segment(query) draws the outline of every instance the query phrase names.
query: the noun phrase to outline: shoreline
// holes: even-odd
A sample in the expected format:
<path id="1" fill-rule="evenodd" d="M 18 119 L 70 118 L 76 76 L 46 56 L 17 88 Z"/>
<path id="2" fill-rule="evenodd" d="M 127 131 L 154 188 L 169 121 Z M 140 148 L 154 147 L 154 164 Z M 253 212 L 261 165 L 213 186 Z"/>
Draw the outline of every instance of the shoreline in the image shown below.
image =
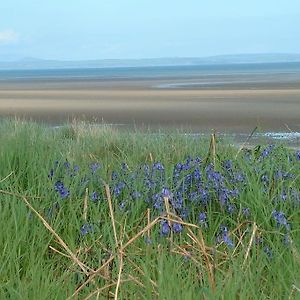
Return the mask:
<path id="1" fill-rule="evenodd" d="M 283 74 L 283 70 L 271 72 L 263 71 L 252 73 L 248 71 L 238 74 L 223 70 L 210 74 L 174 73 L 171 77 L 163 73 L 148 74 L 149 78 L 136 78 L 138 74 L 124 73 L 133 78 L 119 78 L 102 74 L 103 78 L 74 79 L 58 77 L 62 74 L 57 73 L 58 78 L 34 80 L 0 80 L 0 117 L 16 117 L 52 125 L 58 125 L 74 119 L 97 123 L 122 124 L 127 128 L 149 128 L 155 130 L 161 128 L 176 128 L 196 133 L 216 131 L 228 134 L 248 134 L 257 126 L 260 132 L 280 133 L 300 132 L 300 73 L 289 70 L 290 73 Z"/>

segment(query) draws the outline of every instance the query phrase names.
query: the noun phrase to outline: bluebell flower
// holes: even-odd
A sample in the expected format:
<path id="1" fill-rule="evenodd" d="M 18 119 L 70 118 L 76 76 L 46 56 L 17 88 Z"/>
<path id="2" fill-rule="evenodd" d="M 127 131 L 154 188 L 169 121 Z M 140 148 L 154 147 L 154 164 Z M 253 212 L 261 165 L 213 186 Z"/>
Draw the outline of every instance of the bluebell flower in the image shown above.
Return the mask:
<path id="1" fill-rule="evenodd" d="M 284 189 L 281 193 L 280 197 L 282 201 L 286 201 L 287 199 L 287 194 L 285 190 Z"/>
<path id="2" fill-rule="evenodd" d="M 201 180 L 202 176 L 201 175 L 201 171 L 197 168 L 196 168 L 193 173 L 194 178 L 199 181 Z"/>
<path id="3" fill-rule="evenodd" d="M 64 185 L 62 181 L 57 181 L 54 186 L 55 187 L 55 191 L 57 191 L 60 195 L 62 199 L 64 199 L 68 197 L 70 193 L 69 191 Z"/>
<path id="4" fill-rule="evenodd" d="M 205 206 L 206 206 L 209 200 L 209 192 L 205 189 L 199 188 L 198 191 L 200 195 L 200 199 L 202 204 Z"/>
<path id="5" fill-rule="evenodd" d="M 172 230 L 176 233 L 180 233 L 183 229 L 183 228 L 182 224 L 178 223 L 174 223 L 172 227 Z"/>
<path id="6" fill-rule="evenodd" d="M 186 219 L 187 219 L 190 213 L 189 209 L 186 207 L 182 209 L 180 213 L 180 217 L 185 220 Z"/>
<path id="7" fill-rule="evenodd" d="M 183 198 L 182 193 L 177 191 L 174 196 L 170 200 L 170 202 L 173 208 L 177 209 L 181 209 L 183 206 Z"/>
<path id="8" fill-rule="evenodd" d="M 223 188 L 219 190 L 219 194 L 218 196 L 221 206 L 224 206 L 227 202 L 229 199 L 230 195 L 230 191 L 226 188 Z"/>
<path id="9" fill-rule="evenodd" d="M 101 167 L 100 163 L 96 162 L 97 163 L 92 163 L 90 166 L 90 168 L 93 174 Z"/>
<path id="10" fill-rule="evenodd" d="M 185 164 L 182 165 L 182 169 L 186 171 L 191 169 L 193 160 L 191 157 L 188 157 L 186 160 Z"/>
<path id="11" fill-rule="evenodd" d="M 254 241 L 255 241 L 255 245 L 262 245 L 264 241 L 262 237 L 256 237 Z"/>
<path id="12" fill-rule="evenodd" d="M 234 190 L 230 190 L 229 193 L 231 197 L 236 198 L 239 196 L 239 190 L 237 189 L 232 189 Z"/>
<path id="13" fill-rule="evenodd" d="M 88 233 L 93 232 L 93 226 L 89 224 L 85 224 L 81 226 L 80 231 L 83 236 L 87 235 Z"/>
<path id="14" fill-rule="evenodd" d="M 132 196 L 133 200 L 137 200 L 137 199 L 141 198 L 142 194 L 140 193 L 141 192 L 135 191 L 131 193 L 131 198 Z"/>
<path id="15" fill-rule="evenodd" d="M 202 163 L 202 159 L 200 157 L 196 157 L 194 161 L 196 163 L 194 164 L 200 165 Z"/>
<path id="16" fill-rule="evenodd" d="M 69 162 L 65 162 L 64 165 L 64 166 L 66 169 L 70 169 L 70 163 Z"/>
<path id="17" fill-rule="evenodd" d="M 112 171 L 111 178 L 112 180 L 116 180 L 118 177 L 118 173 L 116 171 Z"/>
<path id="18" fill-rule="evenodd" d="M 189 201 L 193 202 L 197 202 L 198 198 L 198 193 L 194 191 L 190 193 L 188 198 L 189 200 Z"/>
<path id="19" fill-rule="evenodd" d="M 242 215 L 247 218 L 250 216 L 250 208 L 243 208 L 242 211 Z"/>
<path id="20" fill-rule="evenodd" d="M 268 184 L 269 182 L 269 177 L 265 174 L 261 176 L 261 182 L 265 184 Z"/>
<path id="21" fill-rule="evenodd" d="M 207 216 L 205 212 L 201 212 L 199 215 L 198 220 L 199 220 L 199 224 L 202 226 L 206 227 L 208 226 L 207 223 Z"/>
<path id="22" fill-rule="evenodd" d="M 232 248 L 234 247 L 234 243 L 233 242 L 228 235 L 229 234 L 223 234 L 223 238 L 222 236 L 223 241 L 228 247 Z"/>
<path id="23" fill-rule="evenodd" d="M 269 259 L 271 259 L 273 255 L 272 251 L 271 250 L 268 246 L 264 246 L 263 251 L 265 252 Z"/>
<path id="24" fill-rule="evenodd" d="M 154 187 L 155 185 L 155 184 L 151 179 L 145 178 L 144 180 L 144 184 L 146 187 L 146 188 L 150 189 Z"/>
<path id="25" fill-rule="evenodd" d="M 51 169 L 48 175 L 48 178 L 52 179 L 54 175 L 54 169 Z"/>
<path id="26" fill-rule="evenodd" d="M 299 162 L 300 160 L 300 150 L 296 151 L 295 156 L 296 154 L 296 158 Z"/>
<path id="27" fill-rule="evenodd" d="M 121 168 L 123 172 L 126 172 L 128 169 L 128 167 L 126 163 L 124 162 L 121 163 Z"/>
<path id="28" fill-rule="evenodd" d="M 282 211 L 278 211 L 274 210 L 272 213 L 272 215 L 276 222 L 277 227 L 283 226 L 288 230 L 290 229 L 290 225 L 288 223 L 284 213 Z"/>
<path id="29" fill-rule="evenodd" d="M 231 215 L 235 212 L 236 208 L 234 204 L 232 204 L 228 203 L 226 208 L 228 213 Z"/>
<path id="30" fill-rule="evenodd" d="M 184 184 L 188 187 L 190 187 L 192 184 L 192 174 L 187 174 L 184 179 Z"/>
<path id="31" fill-rule="evenodd" d="M 126 206 L 126 201 L 121 201 L 119 204 L 119 208 L 120 210 L 124 210 Z"/>
<path id="32" fill-rule="evenodd" d="M 147 245 L 149 245 L 153 243 L 152 239 L 148 237 L 145 237 L 144 240 Z"/>
<path id="33" fill-rule="evenodd" d="M 60 195 L 62 199 L 63 199 L 67 198 L 70 194 L 69 190 L 68 189 L 64 187 L 65 188 L 62 188 L 59 192 Z"/>
<path id="34" fill-rule="evenodd" d="M 165 188 L 163 188 L 161 193 L 162 197 L 166 197 L 170 199 L 171 197 L 172 199 L 173 195 L 169 189 L 164 187 Z"/>
<path id="35" fill-rule="evenodd" d="M 179 173 L 182 171 L 183 167 L 183 166 L 180 162 L 176 164 L 174 168 L 174 172 Z"/>
<path id="36" fill-rule="evenodd" d="M 283 178 L 283 172 L 281 170 L 277 170 L 274 174 L 274 176 L 275 180 L 279 180 Z"/>
<path id="37" fill-rule="evenodd" d="M 55 186 L 55 190 L 58 191 L 64 187 L 64 186 L 63 182 L 59 180 L 60 181 L 56 181 L 56 182 L 54 186 Z"/>
<path id="38" fill-rule="evenodd" d="M 158 210 L 161 210 L 163 206 L 163 199 L 161 195 L 162 194 L 154 194 L 153 196 L 153 200 L 154 202 L 153 207 Z"/>
<path id="39" fill-rule="evenodd" d="M 229 236 L 229 231 L 227 227 L 222 225 L 220 227 L 220 232 L 221 230 L 219 237 L 218 235 L 217 240 L 220 244 L 220 242 L 224 242 L 228 247 L 233 248 L 234 246 L 234 244 L 232 240 Z"/>
<path id="40" fill-rule="evenodd" d="M 233 165 L 232 161 L 231 160 L 228 160 L 224 161 L 222 165 L 223 165 L 224 168 L 228 171 L 232 171 Z"/>
<path id="41" fill-rule="evenodd" d="M 166 236 L 169 235 L 170 231 L 170 227 L 167 221 L 166 220 L 162 220 L 164 221 L 161 221 L 161 234 L 162 236 Z"/>
<path id="42" fill-rule="evenodd" d="M 148 164 L 144 164 L 143 168 L 144 174 L 144 175 L 148 177 L 150 174 L 150 169 Z"/>
<path id="43" fill-rule="evenodd" d="M 126 185 L 125 182 L 121 181 L 115 185 L 113 189 L 113 192 L 115 196 L 119 196 L 124 188 L 125 188 Z"/>
<path id="44" fill-rule="evenodd" d="M 269 156 L 272 150 L 274 149 L 275 145 L 270 145 L 264 149 L 261 154 L 261 158 L 265 158 Z"/>
<path id="45" fill-rule="evenodd" d="M 245 180 L 245 176 L 241 173 L 236 173 L 235 172 L 234 177 L 235 182 L 244 182 Z"/>
<path id="46" fill-rule="evenodd" d="M 156 170 L 160 170 L 160 171 L 164 170 L 164 168 L 163 164 L 159 163 L 161 162 L 157 162 L 153 164 L 153 169 Z"/>
<path id="47" fill-rule="evenodd" d="M 95 191 L 93 192 L 92 192 L 91 196 L 91 200 L 95 202 L 98 200 L 99 200 L 99 196 L 97 192 Z"/>

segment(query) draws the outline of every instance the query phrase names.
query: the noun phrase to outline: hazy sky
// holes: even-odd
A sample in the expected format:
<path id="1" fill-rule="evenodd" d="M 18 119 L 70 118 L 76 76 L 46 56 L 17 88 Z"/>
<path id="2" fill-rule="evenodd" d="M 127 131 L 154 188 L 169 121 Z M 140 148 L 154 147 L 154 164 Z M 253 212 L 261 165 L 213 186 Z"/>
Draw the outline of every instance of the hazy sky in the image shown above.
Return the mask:
<path id="1" fill-rule="evenodd" d="M 252 53 L 300 53 L 300 0 L 175 0 L 50 0 L 46 1 L 36 0 L 0 0 L 0 60 L 18 59 L 24 57 L 32 57 L 56 59 L 71 59 L 133 58 L 154 57 L 193 57 L 223 54 Z"/>

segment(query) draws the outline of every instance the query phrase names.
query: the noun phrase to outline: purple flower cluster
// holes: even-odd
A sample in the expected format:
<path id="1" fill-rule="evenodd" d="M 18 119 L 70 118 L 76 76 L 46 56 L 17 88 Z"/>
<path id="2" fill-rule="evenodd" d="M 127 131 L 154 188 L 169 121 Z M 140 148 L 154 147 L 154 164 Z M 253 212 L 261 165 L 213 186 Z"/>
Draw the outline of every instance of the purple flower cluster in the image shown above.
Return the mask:
<path id="1" fill-rule="evenodd" d="M 276 226 L 278 227 L 283 226 L 287 229 L 285 230 L 290 230 L 290 225 L 289 225 L 287 220 L 285 214 L 281 211 L 274 210 L 272 213 L 272 216 L 276 222 Z"/>
<path id="2" fill-rule="evenodd" d="M 102 165 L 97 162 L 92 163 L 83 175 L 84 168 L 80 169 L 77 165 L 73 166 L 67 161 L 62 163 L 56 162 L 53 169 L 51 168 L 48 176 L 52 186 L 62 199 L 68 198 L 70 194 L 68 187 L 72 186 L 72 196 L 82 199 L 87 187 L 90 193 L 89 198 L 93 205 L 100 204 L 100 200 L 105 198 L 105 192 L 103 188 L 103 182 L 109 183 L 113 201 L 115 201 L 119 213 L 136 213 L 137 208 L 143 210 L 150 208 L 152 217 L 165 214 L 166 208 L 165 198 L 167 198 L 169 209 L 184 220 L 201 226 L 207 233 L 214 224 L 220 225 L 221 220 L 232 220 L 227 224 L 233 224 L 245 220 L 255 219 L 254 209 L 250 202 L 245 202 L 248 194 L 250 200 L 253 192 L 248 185 L 248 178 L 255 179 L 261 195 L 266 198 L 273 207 L 272 222 L 279 231 L 284 227 L 287 233 L 291 229 L 286 215 L 289 211 L 283 207 L 291 203 L 300 207 L 300 192 L 296 187 L 292 187 L 292 183 L 297 179 L 297 174 L 292 174 L 291 164 L 300 162 L 300 151 L 296 152 L 296 157 L 292 156 L 290 165 L 279 164 L 277 169 L 270 168 L 270 160 L 265 158 L 272 157 L 276 151 L 275 145 L 271 145 L 262 150 L 254 150 L 252 157 L 247 151 L 244 162 L 247 168 L 241 168 L 236 160 L 229 160 L 219 161 L 217 165 L 205 161 L 198 157 L 188 157 L 184 160 L 167 166 L 158 161 L 150 164 L 144 164 L 133 168 L 124 162 L 110 174 L 108 182 L 106 176 L 101 179 Z M 160 223 L 160 236 L 167 236 L 172 232 L 176 234 L 185 230 L 182 224 L 174 222 L 169 223 L 165 220 Z M 228 226 L 222 226 L 216 235 L 218 243 L 224 243 L 230 248 L 234 248 L 234 242 Z M 83 236 L 92 231 L 90 225 L 84 224 L 80 230 Z"/>
<path id="3" fill-rule="evenodd" d="M 62 181 L 57 181 L 55 184 L 55 191 L 59 193 L 60 197 L 63 199 L 67 198 L 70 194 L 69 190 L 67 189 Z"/>
<path id="4" fill-rule="evenodd" d="M 219 243 L 224 242 L 229 248 L 233 248 L 234 247 L 234 243 L 230 237 L 229 236 L 229 231 L 227 227 L 221 225 L 220 228 L 220 233 L 217 237 L 217 242 Z"/>

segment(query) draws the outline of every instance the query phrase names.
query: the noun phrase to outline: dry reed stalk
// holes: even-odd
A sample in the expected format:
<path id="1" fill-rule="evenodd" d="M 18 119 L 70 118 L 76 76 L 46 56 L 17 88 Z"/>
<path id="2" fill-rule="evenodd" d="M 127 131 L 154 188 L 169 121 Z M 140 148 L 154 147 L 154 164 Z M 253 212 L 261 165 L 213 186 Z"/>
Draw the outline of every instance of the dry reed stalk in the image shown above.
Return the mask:
<path id="1" fill-rule="evenodd" d="M 65 254 L 55 248 L 51 246 L 49 246 L 50 249 L 59 254 L 70 259 L 71 259 L 71 256 Z"/>
<path id="2" fill-rule="evenodd" d="M 190 223 L 189 223 L 182 221 L 182 219 L 177 216 L 172 214 L 173 213 L 168 214 L 173 217 L 177 217 L 173 219 L 171 217 L 167 217 L 161 216 L 160 218 L 163 220 L 169 220 L 171 222 L 175 222 L 185 226 L 195 228 L 200 229 L 200 227 L 194 224 Z"/>
<path id="3" fill-rule="evenodd" d="M 25 197 L 22 197 L 23 200 L 30 210 L 34 212 L 39 219 L 41 220 L 44 225 L 55 237 L 58 241 L 61 246 L 65 249 L 70 256 L 74 263 L 75 263 L 79 266 L 86 276 L 89 276 L 89 272 L 86 270 L 89 269 L 91 270 L 91 268 L 87 266 L 78 259 L 77 257 L 70 249 L 67 245 L 54 230 L 46 220 L 42 217 L 40 213 L 34 209 Z"/>
<path id="4" fill-rule="evenodd" d="M 119 243 L 118 241 L 116 229 L 115 223 L 114 214 L 112 203 L 110 190 L 108 185 L 106 183 L 105 185 L 105 189 L 109 205 L 109 206 L 111 221 L 113 229 L 114 236 L 115 240 L 116 248 L 118 248 Z"/>
<path id="5" fill-rule="evenodd" d="M 103 271 L 103 269 L 107 266 L 115 259 L 115 255 L 111 255 L 111 257 L 103 264 L 96 270 L 92 272 L 92 273 L 82 285 L 77 288 L 73 294 L 69 297 L 66 299 L 70 299 L 77 295 L 88 283 L 92 281 L 95 276 Z M 161 220 L 161 217 L 158 217 L 155 219 L 138 233 L 123 245 L 120 249 L 121 252 L 124 252 L 125 249 L 142 235 L 154 226 L 157 222 Z"/>
<path id="6" fill-rule="evenodd" d="M 129 231 L 130 233 L 135 231 L 143 222 L 145 219 L 146 214 L 147 216 L 147 211 L 145 211 L 140 218 L 140 219 L 136 225 Z"/>
<path id="7" fill-rule="evenodd" d="M 295 297 L 294 296 L 295 292 L 299 292 L 300 294 L 300 288 L 299 288 L 295 285 L 293 283 L 290 294 L 288 299 L 291 300 L 293 300 L 291 299 Z"/>
<path id="8" fill-rule="evenodd" d="M 99 293 L 101 293 L 105 290 L 110 288 L 116 285 L 118 283 L 114 282 L 104 286 L 104 287 L 96 289 L 96 290 L 91 293 L 86 297 L 85 296 L 84 300 L 88 300 L 89 299 L 95 295 Z M 128 282 L 132 281 L 130 280 L 132 279 L 124 279 L 126 280 L 121 280 L 121 283 Z"/>
<path id="9" fill-rule="evenodd" d="M 153 156 L 151 152 L 149 154 L 150 162 L 153 163 Z"/>
<path id="10" fill-rule="evenodd" d="M 115 291 L 115 294 L 114 299 L 117 300 L 118 298 L 118 294 L 121 282 L 121 278 L 123 267 L 123 254 L 120 250 L 118 257 L 119 257 L 119 269 L 117 283 Z M 121 243 L 120 246 L 121 247 L 122 247 Z"/>
<path id="11" fill-rule="evenodd" d="M 209 148 L 207 156 L 205 160 L 205 164 L 207 164 L 210 157 L 212 156 L 213 158 L 213 165 L 215 168 L 216 158 L 216 136 L 215 132 L 211 134 L 211 136 Z"/>
<path id="12" fill-rule="evenodd" d="M 1 183 L 8 179 L 14 172 L 15 171 L 11 171 L 7 176 L 0 180 L 0 184 Z"/>
<path id="13" fill-rule="evenodd" d="M 246 141 L 242 144 L 237 152 L 236 156 L 235 157 L 236 160 L 239 154 L 244 148 L 244 147 L 249 141 L 251 139 L 255 132 L 258 128 L 257 125 L 252 131 L 248 137 L 247 137 Z"/>
<path id="14" fill-rule="evenodd" d="M 156 218 L 149 224 L 145 227 L 138 233 L 123 245 L 121 249 L 122 249 L 123 252 L 125 249 L 126 248 L 133 242 L 146 232 L 152 228 L 157 222 L 161 220 L 161 217 L 158 217 Z"/>
<path id="15" fill-rule="evenodd" d="M 244 267 L 247 259 L 249 255 L 250 251 L 251 248 L 254 240 L 257 229 L 258 228 L 255 222 L 254 221 L 253 228 L 251 236 L 246 252 L 245 257 L 243 262 L 242 267 Z"/>
<path id="16" fill-rule="evenodd" d="M 208 274 L 208 278 L 211 288 L 214 293 L 216 286 L 216 285 L 214 277 L 213 267 L 211 263 L 210 264 L 209 256 L 206 251 L 206 247 L 204 241 L 201 231 L 202 230 L 199 230 L 201 241 L 199 241 L 195 234 L 193 232 L 189 227 L 188 230 L 190 233 L 191 234 L 186 234 L 199 246 L 200 254 L 201 252 L 204 257 L 204 260 Z"/>
<path id="17" fill-rule="evenodd" d="M 145 274 L 137 264 L 130 259 L 130 258 L 126 256 L 126 258 L 127 262 L 131 263 L 139 273 L 143 276 L 145 276 Z M 155 287 L 157 288 L 157 283 L 152 280 L 153 279 L 149 279 L 150 283 Z"/>
<path id="18" fill-rule="evenodd" d="M 181 254 L 179 255 L 185 256 L 189 258 L 193 261 L 198 265 L 201 266 L 201 263 L 192 255 L 184 249 L 177 245 L 174 245 L 180 250 L 182 251 L 180 252 L 181 251 L 172 250 L 172 253 Z"/>
<path id="19" fill-rule="evenodd" d="M 0 190 L 0 193 L 8 195 L 13 196 L 20 198 L 23 198 L 24 196 L 24 195 L 17 193 L 11 192 L 4 190 Z M 28 196 L 30 195 L 26 196 L 28 198 L 39 199 L 43 199 L 43 197 L 35 196 Z"/>
<path id="20" fill-rule="evenodd" d="M 140 281 L 136 278 L 130 274 L 128 274 L 128 277 L 139 286 L 145 288 L 145 285 Z"/>

